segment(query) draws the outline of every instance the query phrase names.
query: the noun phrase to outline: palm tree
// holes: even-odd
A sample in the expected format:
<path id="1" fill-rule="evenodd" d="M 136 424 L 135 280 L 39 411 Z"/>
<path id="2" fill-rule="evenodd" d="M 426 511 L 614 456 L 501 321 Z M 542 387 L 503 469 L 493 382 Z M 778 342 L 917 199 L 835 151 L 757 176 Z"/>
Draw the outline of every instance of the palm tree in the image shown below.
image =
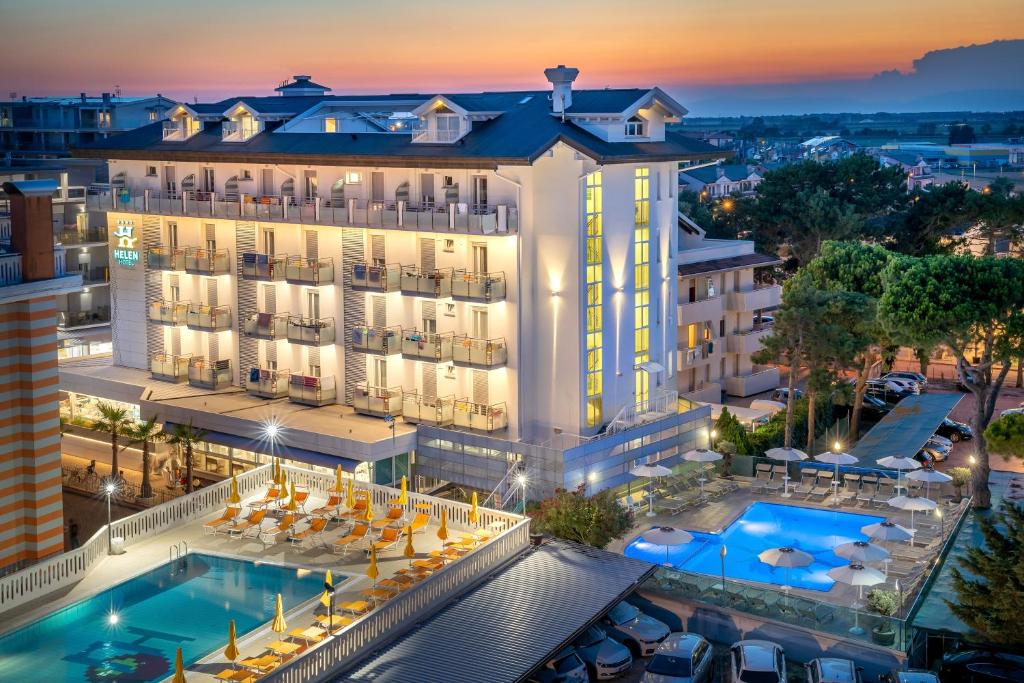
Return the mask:
<path id="1" fill-rule="evenodd" d="M 111 481 L 116 481 L 119 476 L 118 458 L 119 444 L 119 439 L 123 437 L 130 437 L 135 425 L 126 408 L 120 408 L 108 403 L 102 402 L 97 405 L 101 418 L 93 422 L 93 429 L 110 433 L 112 454 L 111 461 Z"/>
<path id="2" fill-rule="evenodd" d="M 184 456 L 186 468 L 186 493 L 191 493 L 193 489 L 193 470 L 194 464 L 193 451 L 195 443 L 202 440 L 206 436 L 206 431 L 194 427 L 190 418 L 186 425 L 176 424 L 172 432 L 167 438 L 167 443 L 181 448 Z"/>
<path id="3" fill-rule="evenodd" d="M 166 435 L 161 429 L 157 415 L 136 424 L 130 436 L 133 441 L 141 442 L 142 448 L 142 479 L 140 489 L 140 498 L 151 498 L 153 494 L 150 480 L 151 458 L 150 448 L 152 443 L 167 439 Z"/>

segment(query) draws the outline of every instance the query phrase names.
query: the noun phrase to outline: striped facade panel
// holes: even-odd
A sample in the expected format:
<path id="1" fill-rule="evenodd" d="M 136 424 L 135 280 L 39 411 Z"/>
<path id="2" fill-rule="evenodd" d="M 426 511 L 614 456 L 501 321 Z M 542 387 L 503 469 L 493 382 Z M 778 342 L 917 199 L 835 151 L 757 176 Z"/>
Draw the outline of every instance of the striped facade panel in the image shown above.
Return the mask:
<path id="1" fill-rule="evenodd" d="M 365 294 L 352 288 L 352 269 L 355 264 L 365 259 L 364 231 L 342 228 L 342 235 L 343 331 L 342 335 L 344 360 L 344 404 L 351 405 L 356 385 L 366 381 L 366 359 L 362 354 L 352 351 L 351 334 L 354 327 L 365 324 L 367 320 Z"/>
<path id="2" fill-rule="evenodd" d="M 237 308 L 236 315 L 239 345 L 238 380 L 239 386 L 245 388 L 249 370 L 259 366 L 259 341 L 243 334 L 245 318 L 248 314 L 258 310 L 258 282 L 241 278 L 243 254 L 256 251 L 256 223 L 237 221 L 235 238 L 236 250 L 236 296 Z"/>
<path id="3" fill-rule="evenodd" d="M 149 248 L 157 246 L 161 243 L 161 226 L 159 217 L 145 216 L 142 219 L 142 241 L 143 253 L 148 253 Z M 147 303 L 163 298 L 162 271 L 147 268 L 145 274 L 145 299 Z M 158 354 L 165 353 L 164 336 L 164 328 L 159 325 L 146 324 L 146 334 L 147 350 L 149 359 Z M 114 329 L 117 329 L 117 325 L 113 325 Z"/>

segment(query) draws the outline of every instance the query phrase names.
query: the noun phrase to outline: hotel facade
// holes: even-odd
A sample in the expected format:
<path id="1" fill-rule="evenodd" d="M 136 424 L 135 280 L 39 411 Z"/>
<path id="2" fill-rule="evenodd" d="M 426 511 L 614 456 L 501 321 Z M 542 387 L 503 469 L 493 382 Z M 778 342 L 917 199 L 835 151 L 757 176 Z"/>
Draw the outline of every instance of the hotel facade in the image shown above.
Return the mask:
<path id="1" fill-rule="evenodd" d="M 532 497 L 584 483 L 593 490 L 625 484 L 639 462 L 677 463 L 682 452 L 706 442 L 711 408 L 679 399 L 680 345 L 678 165 L 718 158 L 718 149 L 665 130 L 687 111 L 660 89 L 574 91 L 575 68 L 546 69 L 551 91 L 334 97 L 305 75 L 278 89 L 279 96 L 234 98 L 211 104 L 180 104 L 162 121 L 75 151 L 75 155 L 109 162 L 111 191 L 89 195 L 88 209 L 107 213 L 110 243 L 113 364 L 62 367 L 61 386 L 73 410 L 88 411 L 100 400 L 122 402 L 169 425 L 191 422 L 209 433 L 202 469 L 222 477 L 276 455 L 316 466 L 342 466 L 385 484 L 408 472 L 420 491 L 454 486 L 494 493 L 506 503 L 524 474 Z"/>

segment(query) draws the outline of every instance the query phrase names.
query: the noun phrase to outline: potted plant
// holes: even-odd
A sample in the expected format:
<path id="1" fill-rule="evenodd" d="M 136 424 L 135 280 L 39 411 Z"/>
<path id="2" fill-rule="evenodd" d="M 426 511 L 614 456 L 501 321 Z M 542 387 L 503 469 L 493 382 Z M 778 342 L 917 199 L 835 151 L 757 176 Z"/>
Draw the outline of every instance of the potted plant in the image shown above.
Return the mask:
<path id="1" fill-rule="evenodd" d="M 731 478 L 732 464 L 732 458 L 737 452 L 737 447 L 733 442 L 724 440 L 717 443 L 717 449 L 723 456 L 722 462 L 721 477 L 727 479 Z"/>
<path id="2" fill-rule="evenodd" d="M 952 484 L 955 490 L 956 500 L 959 503 L 962 499 L 962 491 L 964 486 L 970 481 L 971 475 L 970 469 L 965 467 L 955 467 L 949 470 L 949 473 L 952 478 Z"/>
<path id="3" fill-rule="evenodd" d="M 872 628 L 872 640 L 877 644 L 885 646 L 892 646 L 895 641 L 896 633 L 891 619 L 897 612 L 899 608 L 899 601 L 896 593 L 879 589 L 874 589 L 867 594 L 868 606 L 871 611 L 883 617 L 876 626 Z"/>

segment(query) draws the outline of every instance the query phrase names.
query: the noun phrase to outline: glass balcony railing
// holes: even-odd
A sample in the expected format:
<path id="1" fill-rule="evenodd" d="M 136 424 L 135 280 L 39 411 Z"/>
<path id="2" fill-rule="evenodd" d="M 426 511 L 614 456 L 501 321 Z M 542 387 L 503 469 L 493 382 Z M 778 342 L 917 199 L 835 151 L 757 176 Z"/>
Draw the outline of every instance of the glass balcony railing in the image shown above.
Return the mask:
<path id="1" fill-rule="evenodd" d="M 453 359 L 453 351 L 454 333 L 427 333 L 416 330 L 403 331 L 401 350 L 403 357 L 409 359 L 427 361 L 436 363 L 449 362 Z"/>
<path id="2" fill-rule="evenodd" d="M 479 339 L 464 335 L 455 337 L 453 348 L 453 360 L 456 365 L 477 368 L 492 368 L 505 366 L 507 362 L 507 348 L 504 338 L 486 339 Z"/>
<path id="3" fill-rule="evenodd" d="M 423 270 L 416 266 L 401 266 L 400 284 L 401 292 L 406 295 L 433 298 L 446 298 L 452 296 L 452 286 L 453 272 L 451 268 L 432 270 Z"/>
<path id="4" fill-rule="evenodd" d="M 247 337 L 264 340 L 274 341 L 287 338 L 289 313 L 266 313 L 256 312 L 247 314 L 243 322 L 243 334 Z"/>
<path id="5" fill-rule="evenodd" d="M 155 379 L 172 382 L 182 382 L 187 381 L 190 356 L 186 355 L 156 354 L 150 360 L 150 366 L 152 377 Z"/>
<path id="6" fill-rule="evenodd" d="M 454 426 L 476 431 L 491 432 L 507 429 L 508 424 L 508 416 L 505 403 L 486 404 L 476 403 L 466 400 L 456 400 L 454 407 Z"/>
<path id="7" fill-rule="evenodd" d="M 358 263 L 352 266 L 352 288 L 356 290 L 384 293 L 398 291 L 400 287 L 400 277 L 401 267 L 397 265 L 385 265 L 381 266 Z"/>
<path id="8" fill-rule="evenodd" d="M 187 322 L 187 315 L 190 303 L 181 301 L 155 300 L 150 303 L 148 311 L 148 320 L 153 323 L 171 326 L 184 326 Z"/>
<path id="9" fill-rule="evenodd" d="M 322 346 L 334 344 L 336 339 L 335 323 L 333 318 L 307 318 L 299 316 L 289 316 L 287 323 L 287 340 L 291 343 L 313 346 Z"/>
<path id="10" fill-rule="evenodd" d="M 210 332 L 217 332 L 229 330 L 232 326 L 232 318 L 230 308 L 226 306 L 214 306 L 190 304 L 187 313 L 187 325 L 189 329 Z"/>
<path id="11" fill-rule="evenodd" d="M 289 395 L 289 380 L 290 372 L 286 369 L 280 369 L 274 370 L 262 368 L 251 368 L 246 376 L 245 386 L 248 393 L 252 395 L 264 398 L 282 398 Z"/>
<path id="12" fill-rule="evenodd" d="M 371 386 L 365 383 L 358 384 L 353 396 L 353 408 L 358 413 L 380 417 L 389 416 L 401 416 L 403 408 L 403 391 L 401 387 L 388 388 Z"/>
<path id="13" fill-rule="evenodd" d="M 147 248 L 147 267 L 152 270 L 181 271 L 185 271 L 185 250 L 180 248 L 160 245 Z"/>
<path id="14" fill-rule="evenodd" d="M 228 274 L 230 270 L 230 257 L 227 249 L 212 250 L 203 248 L 186 248 L 185 253 L 185 272 L 210 276 Z"/>
<path id="15" fill-rule="evenodd" d="M 249 280 L 274 281 L 285 280 L 287 256 L 262 254 L 253 252 L 242 253 L 241 278 Z"/>
<path id="16" fill-rule="evenodd" d="M 352 329 L 352 350 L 359 352 L 378 355 L 389 355 L 401 353 L 402 349 L 402 328 L 398 326 L 384 328 L 365 326 L 357 326 Z"/>
<path id="17" fill-rule="evenodd" d="M 289 283 L 316 286 L 332 285 L 334 281 L 334 270 L 333 259 L 329 258 L 312 259 L 300 257 L 286 257 L 286 279 Z"/>
<path id="18" fill-rule="evenodd" d="M 320 377 L 297 374 L 289 375 L 288 394 L 289 398 L 292 402 L 314 406 L 320 406 L 335 403 L 337 397 L 335 380 L 334 376 Z"/>
<path id="19" fill-rule="evenodd" d="M 213 361 L 208 361 L 203 357 L 190 357 L 188 364 L 188 380 L 190 385 L 200 388 L 213 389 L 218 389 L 230 386 L 233 380 L 233 374 L 231 368 L 231 363 L 229 359 Z"/>
<path id="20" fill-rule="evenodd" d="M 417 392 L 405 392 L 402 401 L 402 415 L 406 422 L 418 423 L 439 426 L 450 426 L 454 424 L 454 396 L 440 397 L 422 395 Z"/>
<path id="21" fill-rule="evenodd" d="M 504 272 L 488 273 L 480 273 L 463 270 L 455 270 L 451 288 L 451 296 L 458 300 L 487 303 L 505 300 L 506 292 L 506 284 Z"/>

